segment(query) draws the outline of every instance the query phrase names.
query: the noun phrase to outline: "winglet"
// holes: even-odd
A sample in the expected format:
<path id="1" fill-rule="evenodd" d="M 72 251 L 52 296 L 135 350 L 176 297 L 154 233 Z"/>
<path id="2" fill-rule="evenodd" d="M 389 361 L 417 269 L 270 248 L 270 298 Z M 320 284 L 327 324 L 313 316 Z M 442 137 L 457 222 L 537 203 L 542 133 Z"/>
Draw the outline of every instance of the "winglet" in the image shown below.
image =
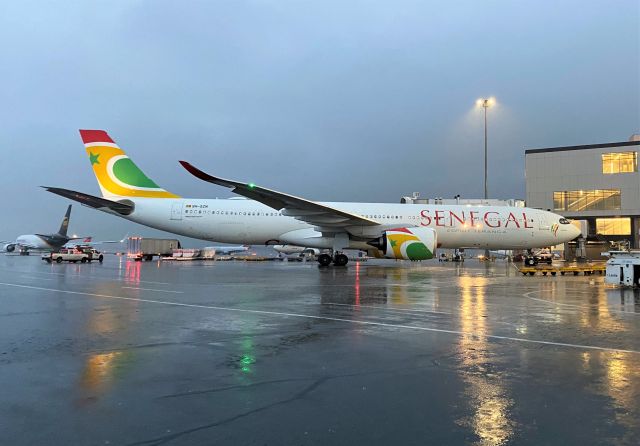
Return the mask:
<path id="1" fill-rule="evenodd" d="M 230 188 L 234 188 L 234 191 L 244 185 L 244 183 L 228 180 L 210 175 L 203 171 L 197 168 L 188 162 L 182 160 L 178 162 L 191 174 L 201 180 L 211 183 Z"/>
<path id="2" fill-rule="evenodd" d="M 190 173 L 200 179 L 205 180 L 203 181 L 208 181 L 213 178 L 215 178 L 208 174 L 207 174 L 186 161 L 180 160 L 179 162 L 182 166 L 184 168 Z"/>

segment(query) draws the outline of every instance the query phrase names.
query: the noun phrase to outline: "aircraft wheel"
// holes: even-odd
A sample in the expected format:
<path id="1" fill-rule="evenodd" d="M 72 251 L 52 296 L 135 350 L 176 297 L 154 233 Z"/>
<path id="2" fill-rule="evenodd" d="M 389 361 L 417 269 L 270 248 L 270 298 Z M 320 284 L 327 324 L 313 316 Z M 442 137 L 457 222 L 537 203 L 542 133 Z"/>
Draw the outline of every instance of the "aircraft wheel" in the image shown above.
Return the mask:
<path id="1" fill-rule="evenodd" d="M 56 263 L 60 263 L 62 262 L 62 258 L 61 257 L 57 257 L 56 259 Z"/>
<path id="2" fill-rule="evenodd" d="M 331 256 L 327 254 L 320 254 L 317 259 L 318 262 L 320 266 L 329 266 L 333 260 Z"/>
<path id="3" fill-rule="evenodd" d="M 334 258 L 334 260 L 333 261 L 335 266 L 343 266 L 347 265 L 348 261 L 349 261 L 348 257 L 344 254 L 337 254 Z"/>

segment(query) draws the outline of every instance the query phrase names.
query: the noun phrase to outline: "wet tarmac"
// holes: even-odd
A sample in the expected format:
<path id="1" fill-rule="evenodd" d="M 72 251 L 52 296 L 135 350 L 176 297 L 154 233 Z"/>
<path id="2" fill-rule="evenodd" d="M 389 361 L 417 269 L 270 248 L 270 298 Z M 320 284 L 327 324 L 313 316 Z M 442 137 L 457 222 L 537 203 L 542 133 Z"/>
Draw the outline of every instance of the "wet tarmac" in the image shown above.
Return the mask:
<path id="1" fill-rule="evenodd" d="M 104 264 L 46 264 L 37 257 L 0 256 L 0 436 L 2 444 L 167 445 L 419 445 L 430 444 L 519 445 L 637 445 L 640 437 L 640 296 L 637 291 L 605 288 L 602 276 L 522 277 L 505 262 L 487 266 L 471 261 L 464 264 L 368 262 L 343 268 L 318 268 L 314 263 L 234 262 L 189 263 L 137 263 L 110 256 Z"/>

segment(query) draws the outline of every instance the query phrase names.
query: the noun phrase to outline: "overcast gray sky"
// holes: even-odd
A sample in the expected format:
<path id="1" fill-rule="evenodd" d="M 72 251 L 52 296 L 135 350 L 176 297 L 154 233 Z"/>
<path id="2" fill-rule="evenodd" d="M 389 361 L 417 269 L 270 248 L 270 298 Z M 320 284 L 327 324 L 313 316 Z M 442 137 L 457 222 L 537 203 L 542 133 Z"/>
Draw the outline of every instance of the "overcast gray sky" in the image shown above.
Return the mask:
<path id="1" fill-rule="evenodd" d="M 54 231 L 69 201 L 40 190 L 37 185 L 55 185 L 97 194 L 98 188 L 78 134 L 78 128 L 105 129 L 150 177 L 166 189 L 184 196 L 229 197 L 227 190 L 203 183 L 187 174 L 176 162 L 183 158 L 221 176 L 254 182 L 311 199 L 334 201 L 398 201 L 400 196 L 419 190 L 425 197 L 482 194 L 483 141 L 481 112 L 473 107 L 479 96 L 494 95 L 499 102 L 489 115 L 490 161 L 489 193 L 496 198 L 524 197 L 524 148 L 623 141 L 640 128 L 640 2 L 636 0 L 600 1 L 329 1 L 165 1 L 64 1 L 1 2 L 0 7 L 0 152 L 2 156 L 0 238 L 11 239 L 21 233 Z M 110 238 L 129 233 L 153 234 L 143 227 L 76 205 L 71 223 L 73 232 Z"/>

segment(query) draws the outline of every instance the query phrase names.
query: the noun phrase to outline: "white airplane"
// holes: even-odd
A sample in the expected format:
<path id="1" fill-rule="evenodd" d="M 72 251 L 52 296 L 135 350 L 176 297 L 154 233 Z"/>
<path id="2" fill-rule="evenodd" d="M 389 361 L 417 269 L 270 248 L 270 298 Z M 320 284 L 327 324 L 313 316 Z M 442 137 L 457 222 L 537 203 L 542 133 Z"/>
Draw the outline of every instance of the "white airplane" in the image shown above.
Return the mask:
<path id="1" fill-rule="evenodd" d="M 320 249 L 293 245 L 273 245 L 272 248 L 280 254 L 289 255 L 296 254 L 300 254 L 300 255 L 308 253 L 316 255 L 320 255 Z"/>
<path id="2" fill-rule="evenodd" d="M 69 205 L 61 224 L 60 228 L 57 233 L 51 234 L 31 234 L 21 235 L 14 241 L 2 241 L 4 252 L 14 252 L 17 247 L 21 253 L 26 253 L 30 250 L 45 251 L 57 251 L 70 241 L 85 238 L 83 237 L 68 237 L 67 233 L 72 205 Z"/>
<path id="3" fill-rule="evenodd" d="M 204 249 L 211 249 L 215 250 L 215 253 L 218 254 L 228 255 L 240 252 L 245 252 L 249 250 L 249 246 L 209 246 Z"/>
<path id="4" fill-rule="evenodd" d="M 183 161 L 179 161 L 184 168 L 199 179 L 228 188 L 247 199 L 209 199 L 183 198 L 162 188 L 144 174 L 103 130 L 79 130 L 102 193 L 101 197 L 61 188 L 45 187 L 51 192 L 100 210 L 144 225 L 180 235 L 223 243 L 255 245 L 289 244 L 327 250 L 316 258 L 321 266 L 344 266 L 348 261 L 343 249 L 367 250 L 372 255 L 398 259 L 424 260 L 433 258 L 437 247 L 450 248 L 522 249 L 549 246 L 569 241 L 580 235 L 580 231 L 562 216 L 545 211 L 521 207 L 327 202 L 312 201 L 249 183 L 228 180 L 210 175 Z"/>
<path id="5" fill-rule="evenodd" d="M 122 244 L 126 242 L 128 235 L 127 233 L 122 239 L 118 240 L 109 240 L 93 241 L 93 237 L 89 236 L 80 241 L 73 241 L 75 240 L 79 240 L 79 238 L 75 238 L 71 239 L 72 240 L 63 246 L 66 248 L 72 248 L 77 246 L 88 247 L 94 247 L 99 245 L 108 244 Z"/>

